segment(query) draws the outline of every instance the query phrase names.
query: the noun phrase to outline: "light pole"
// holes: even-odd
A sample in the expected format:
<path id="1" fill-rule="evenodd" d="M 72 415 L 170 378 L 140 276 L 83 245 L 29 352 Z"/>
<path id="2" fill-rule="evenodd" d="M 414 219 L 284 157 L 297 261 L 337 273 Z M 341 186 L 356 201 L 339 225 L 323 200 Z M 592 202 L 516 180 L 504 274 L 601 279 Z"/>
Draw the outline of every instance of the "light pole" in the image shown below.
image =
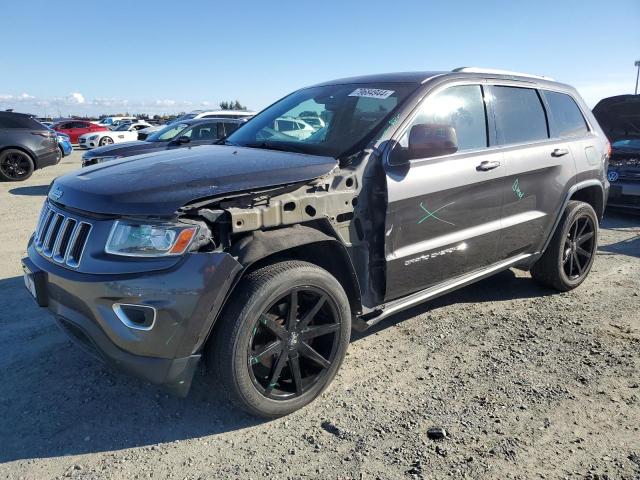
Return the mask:
<path id="1" fill-rule="evenodd" d="M 635 93 L 637 96 L 638 92 L 638 80 L 640 76 L 640 60 L 636 60 L 634 64 L 637 68 L 637 72 L 635 88 Z"/>

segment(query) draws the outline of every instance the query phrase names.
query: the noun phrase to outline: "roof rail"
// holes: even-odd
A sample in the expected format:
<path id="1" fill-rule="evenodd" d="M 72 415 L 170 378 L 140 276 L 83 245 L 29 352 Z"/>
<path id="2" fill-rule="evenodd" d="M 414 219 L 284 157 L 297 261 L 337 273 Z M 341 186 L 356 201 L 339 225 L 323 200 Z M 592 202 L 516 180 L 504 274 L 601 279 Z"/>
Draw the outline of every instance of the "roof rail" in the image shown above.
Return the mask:
<path id="1" fill-rule="evenodd" d="M 479 73 L 496 74 L 505 75 L 526 77 L 546 80 L 551 81 L 556 81 L 552 78 L 547 76 L 536 75 L 524 73 L 505 70 L 485 68 L 475 67 L 460 67 L 452 70 L 452 72 L 473 73 Z"/>

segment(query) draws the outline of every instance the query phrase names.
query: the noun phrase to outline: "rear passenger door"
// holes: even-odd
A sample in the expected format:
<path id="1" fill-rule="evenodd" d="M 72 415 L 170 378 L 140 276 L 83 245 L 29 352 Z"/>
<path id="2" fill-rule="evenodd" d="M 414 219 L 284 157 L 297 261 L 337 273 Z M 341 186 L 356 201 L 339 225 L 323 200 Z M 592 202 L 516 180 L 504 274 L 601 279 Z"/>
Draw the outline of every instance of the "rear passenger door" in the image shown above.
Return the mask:
<path id="1" fill-rule="evenodd" d="M 502 223 L 501 236 L 498 251 L 499 259 L 506 259 L 522 253 L 532 253 L 538 251 L 548 236 L 563 201 L 567 185 L 571 183 L 575 174 L 575 166 L 569 142 L 561 138 L 552 138 L 550 134 L 549 114 L 541 92 L 534 88 L 508 84 L 490 86 L 491 106 L 495 121 L 498 143 L 504 156 L 506 180 L 503 192 Z"/>
<path id="2" fill-rule="evenodd" d="M 489 149 L 494 143 L 486 108 L 483 87 L 477 84 L 448 86 L 430 93 L 418 108 L 414 117 L 403 127 L 389 156 L 386 167 L 387 199 L 385 238 L 386 276 L 386 300 L 397 298 L 487 266 L 495 262 L 499 235 L 504 175 L 501 153 Z M 429 158 L 418 158 L 405 161 L 408 143 L 408 133 L 413 125 L 445 126 L 454 128 L 459 150 L 455 153 Z"/>

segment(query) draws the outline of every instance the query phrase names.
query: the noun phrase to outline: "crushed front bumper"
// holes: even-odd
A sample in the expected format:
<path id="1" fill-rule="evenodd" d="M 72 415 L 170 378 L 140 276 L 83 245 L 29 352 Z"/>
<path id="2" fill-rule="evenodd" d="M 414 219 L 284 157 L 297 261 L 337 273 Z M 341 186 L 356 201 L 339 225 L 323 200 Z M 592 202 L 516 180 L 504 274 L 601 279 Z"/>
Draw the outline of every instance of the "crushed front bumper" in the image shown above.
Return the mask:
<path id="1" fill-rule="evenodd" d="M 176 394 L 183 396 L 187 394 L 206 339 L 241 266 L 233 257 L 224 253 L 189 253 L 172 268 L 160 271 L 131 274 L 91 274 L 78 272 L 56 264 L 41 256 L 30 241 L 27 257 L 22 260 L 25 273 L 25 283 L 39 305 L 48 308 L 61 328 L 77 343 L 89 352 L 113 366 L 153 383 L 163 385 Z M 114 304 L 154 307 L 156 314 L 152 329 L 138 329 L 124 323 L 113 308 Z"/>

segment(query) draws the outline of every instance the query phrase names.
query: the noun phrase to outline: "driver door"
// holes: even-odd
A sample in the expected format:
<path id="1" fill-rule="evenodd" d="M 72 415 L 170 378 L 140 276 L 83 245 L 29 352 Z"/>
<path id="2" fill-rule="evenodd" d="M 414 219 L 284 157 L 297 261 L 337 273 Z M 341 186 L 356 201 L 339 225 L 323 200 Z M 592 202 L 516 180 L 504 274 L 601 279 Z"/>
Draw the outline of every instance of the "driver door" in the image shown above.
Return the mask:
<path id="1" fill-rule="evenodd" d="M 501 153 L 491 151 L 488 147 L 494 143 L 491 137 L 494 130 L 488 119 L 483 88 L 479 85 L 454 85 L 439 90 L 427 96 L 391 152 L 386 166 L 388 205 L 386 215 L 385 242 L 386 270 L 386 301 L 428 288 L 442 282 L 489 265 L 496 261 L 500 230 L 503 185 L 505 173 Z M 413 125 L 425 125 L 437 129 L 453 127 L 458 148 L 455 153 L 423 158 L 412 157 L 408 136 Z"/>

